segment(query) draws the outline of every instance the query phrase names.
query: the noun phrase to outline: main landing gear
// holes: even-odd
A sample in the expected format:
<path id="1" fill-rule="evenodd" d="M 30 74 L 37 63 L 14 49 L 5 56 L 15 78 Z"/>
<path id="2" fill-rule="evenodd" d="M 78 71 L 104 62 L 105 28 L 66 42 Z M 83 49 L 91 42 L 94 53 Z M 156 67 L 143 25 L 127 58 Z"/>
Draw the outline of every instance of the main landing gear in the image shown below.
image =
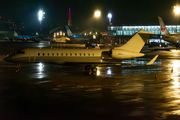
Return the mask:
<path id="1" fill-rule="evenodd" d="M 85 72 L 89 73 L 90 74 L 91 74 L 97 71 L 97 69 L 95 65 L 86 65 L 84 68 Z"/>
<path id="2" fill-rule="evenodd" d="M 16 72 L 20 72 L 21 68 L 21 65 L 19 63 L 16 67 Z"/>

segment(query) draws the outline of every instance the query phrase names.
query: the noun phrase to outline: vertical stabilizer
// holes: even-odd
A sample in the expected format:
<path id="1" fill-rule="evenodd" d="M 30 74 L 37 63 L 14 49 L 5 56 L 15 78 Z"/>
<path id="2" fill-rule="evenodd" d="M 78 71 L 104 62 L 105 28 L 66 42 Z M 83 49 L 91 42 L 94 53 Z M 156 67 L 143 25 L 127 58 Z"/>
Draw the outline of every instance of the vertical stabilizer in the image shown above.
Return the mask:
<path id="1" fill-rule="evenodd" d="M 169 35 L 170 34 L 165 26 L 165 25 L 161 17 L 158 17 L 161 31 L 162 35 Z"/>
<path id="2" fill-rule="evenodd" d="M 18 35 L 16 31 L 15 30 L 13 36 L 16 37 L 18 37 Z"/>
<path id="3" fill-rule="evenodd" d="M 66 30 L 67 30 L 67 34 L 68 36 L 72 36 L 73 35 L 71 31 L 68 26 L 65 26 Z"/>
<path id="4" fill-rule="evenodd" d="M 150 36 L 151 35 L 155 33 L 144 31 L 145 30 L 141 30 L 139 31 L 125 44 L 123 46 L 114 48 L 115 49 L 122 49 L 128 51 L 135 52 L 139 53 L 147 41 L 147 40 Z"/>

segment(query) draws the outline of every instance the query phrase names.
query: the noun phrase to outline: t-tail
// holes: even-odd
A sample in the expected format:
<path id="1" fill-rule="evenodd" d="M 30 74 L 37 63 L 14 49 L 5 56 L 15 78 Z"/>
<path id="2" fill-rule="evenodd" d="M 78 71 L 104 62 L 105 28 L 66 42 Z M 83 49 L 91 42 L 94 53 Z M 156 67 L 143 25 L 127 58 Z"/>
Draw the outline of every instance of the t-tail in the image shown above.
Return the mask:
<path id="1" fill-rule="evenodd" d="M 139 53 L 147 41 L 148 38 L 153 34 L 154 34 L 154 33 L 142 30 L 141 30 L 137 32 L 127 43 L 122 46 L 113 48 L 116 49 L 121 49 L 132 52 Z"/>
<path id="2" fill-rule="evenodd" d="M 153 34 L 155 33 L 144 31 L 145 30 L 141 30 L 135 34 L 127 43 L 122 46 L 118 47 L 116 47 L 113 49 L 112 50 L 112 58 L 117 59 L 128 59 L 137 57 L 141 57 L 145 55 L 146 54 L 140 53 L 140 52 L 147 41 L 148 38 Z"/>
<path id="3" fill-rule="evenodd" d="M 14 37 L 18 37 L 18 35 L 16 31 L 14 31 L 13 35 Z"/>
<path id="4" fill-rule="evenodd" d="M 158 17 L 161 31 L 162 35 L 169 35 L 170 34 L 165 26 L 165 25 L 161 17 Z"/>
<path id="5" fill-rule="evenodd" d="M 70 27 L 66 26 L 65 27 L 67 31 L 67 35 L 69 36 L 73 36 L 73 34 L 69 28 Z"/>

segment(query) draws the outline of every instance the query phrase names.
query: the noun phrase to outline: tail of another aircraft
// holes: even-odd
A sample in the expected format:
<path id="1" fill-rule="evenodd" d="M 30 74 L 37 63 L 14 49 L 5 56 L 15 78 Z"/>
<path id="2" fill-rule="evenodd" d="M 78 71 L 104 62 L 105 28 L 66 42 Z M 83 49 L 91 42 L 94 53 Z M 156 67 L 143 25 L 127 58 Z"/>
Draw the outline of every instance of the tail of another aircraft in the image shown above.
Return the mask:
<path id="1" fill-rule="evenodd" d="M 72 36 L 73 34 L 69 28 L 70 27 L 66 26 L 65 27 L 67 31 L 67 35 L 69 36 Z"/>
<path id="2" fill-rule="evenodd" d="M 158 17 L 161 31 L 162 35 L 169 35 L 170 34 L 165 26 L 165 25 L 161 17 Z"/>
<path id="3" fill-rule="evenodd" d="M 147 40 L 150 36 L 151 35 L 155 33 L 144 31 L 145 30 L 141 30 L 137 32 L 127 43 L 120 47 L 116 47 L 113 49 L 122 49 L 128 51 L 139 53 L 147 41 Z"/>
<path id="4" fill-rule="evenodd" d="M 18 35 L 16 31 L 14 31 L 13 35 L 14 37 L 18 37 Z"/>

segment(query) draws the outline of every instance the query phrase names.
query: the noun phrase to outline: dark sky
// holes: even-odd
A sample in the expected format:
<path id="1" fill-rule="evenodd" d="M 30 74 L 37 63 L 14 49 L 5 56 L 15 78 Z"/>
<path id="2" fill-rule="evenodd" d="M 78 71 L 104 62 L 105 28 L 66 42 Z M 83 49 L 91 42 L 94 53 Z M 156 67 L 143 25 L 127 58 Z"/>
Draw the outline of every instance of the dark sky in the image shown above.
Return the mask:
<path id="1" fill-rule="evenodd" d="M 158 20 L 157 16 L 161 16 L 166 24 L 180 24 L 180 16 L 179 18 L 174 15 L 172 7 L 178 3 L 178 0 L 40 0 L 42 1 L 34 0 L 2 0 L 0 4 L 0 16 L 5 19 L 9 19 L 12 21 L 20 21 L 24 22 L 27 27 L 28 28 L 33 30 L 36 29 L 39 23 L 37 16 L 37 12 L 41 7 L 45 12 L 45 18 L 42 23 L 42 27 L 43 26 L 47 28 L 51 26 L 55 27 L 60 25 L 62 26 L 67 25 L 68 13 L 68 8 L 72 8 L 72 24 L 79 27 L 84 28 L 97 24 L 102 26 L 106 26 L 108 24 L 107 13 L 110 12 L 113 14 L 112 23 L 115 25 L 127 25 L 131 24 L 136 25 L 158 25 Z M 93 18 L 93 16 L 95 9 L 101 10 L 102 14 L 101 19 L 98 20 Z"/>

